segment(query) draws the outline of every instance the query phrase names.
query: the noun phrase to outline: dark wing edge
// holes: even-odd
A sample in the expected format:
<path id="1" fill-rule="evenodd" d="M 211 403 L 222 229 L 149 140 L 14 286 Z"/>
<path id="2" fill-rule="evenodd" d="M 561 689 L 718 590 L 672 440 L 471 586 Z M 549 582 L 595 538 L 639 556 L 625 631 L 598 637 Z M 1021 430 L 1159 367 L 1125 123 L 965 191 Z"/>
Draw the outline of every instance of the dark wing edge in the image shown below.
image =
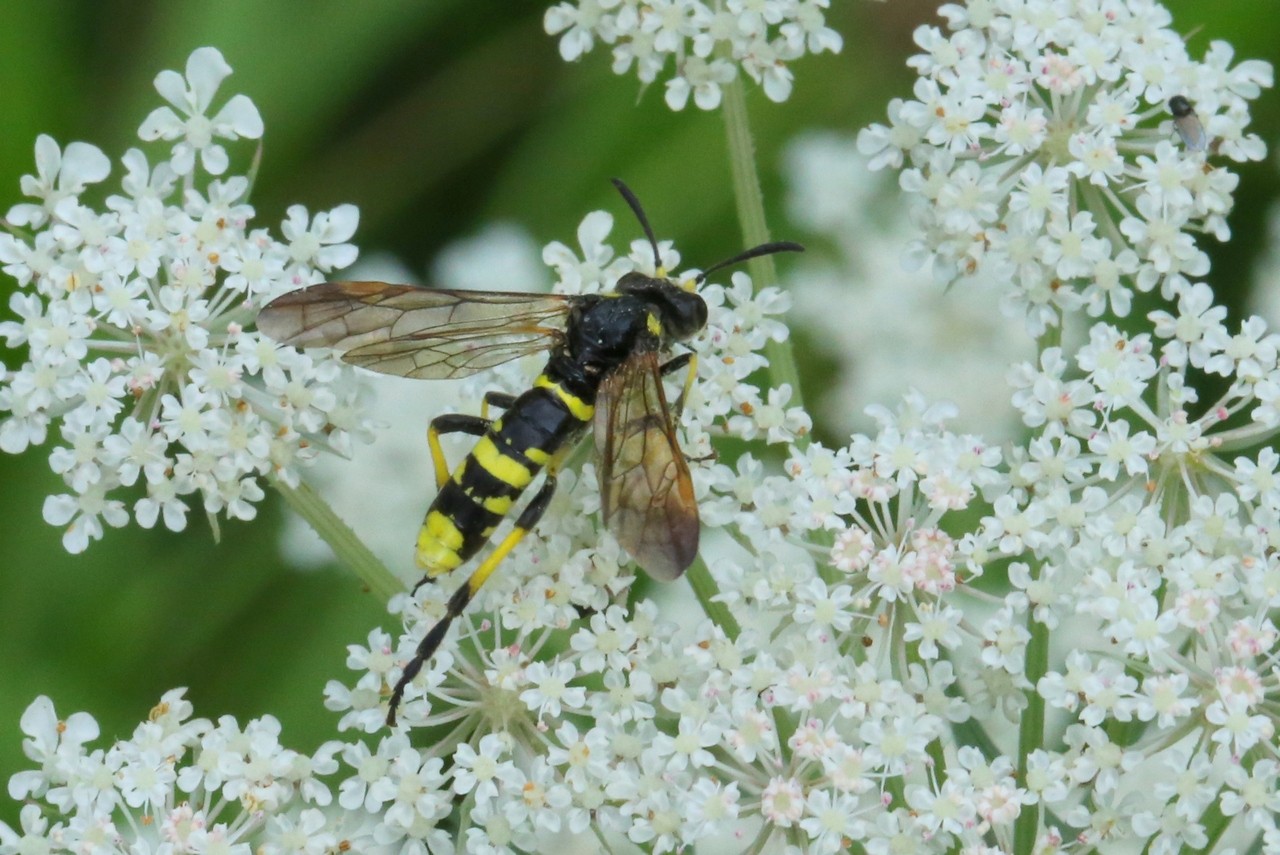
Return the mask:
<path id="1" fill-rule="evenodd" d="M 425 379 L 460 378 L 531 353 L 547 350 L 562 341 L 563 331 L 572 303 L 563 295 L 433 289 L 379 282 L 329 282 L 290 292 L 273 300 L 258 313 L 257 329 L 277 342 L 302 348 L 330 347 L 344 353 L 343 360 L 381 373 Z"/>
<path id="2" fill-rule="evenodd" d="M 658 580 L 669 581 L 679 577 L 697 556 L 700 527 L 698 510 L 687 462 L 680 448 L 665 397 L 658 352 L 648 351 L 635 354 L 605 378 L 598 391 L 593 430 L 598 457 L 597 463 L 603 518 L 619 542 L 648 574 Z"/>

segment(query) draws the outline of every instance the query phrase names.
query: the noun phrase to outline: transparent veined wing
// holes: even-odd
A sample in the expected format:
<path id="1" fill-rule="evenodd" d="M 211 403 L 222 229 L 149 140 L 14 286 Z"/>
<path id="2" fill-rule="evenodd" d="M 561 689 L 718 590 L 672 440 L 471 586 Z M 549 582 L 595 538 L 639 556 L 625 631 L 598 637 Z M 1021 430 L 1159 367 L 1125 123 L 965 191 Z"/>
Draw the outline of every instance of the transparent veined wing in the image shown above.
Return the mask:
<path id="1" fill-rule="evenodd" d="M 700 523 L 688 464 L 679 446 L 664 393 L 658 352 L 646 351 L 635 354 L 603 380 L 598 393 L 593 426 L 603 515 L 606 524 L 621 544 L 650 576 L 663 581 L 678 578 L 697 555 Z"/>
<path id="2" fill-rule="evenodd" d="M 258 315 L 257 328 L 280 343 L 303 347 L 331 347 L 342 352 L 344 361 L 382 373 L 422 379 L 460 378 L 514 359 L 551 348 L 562 340 L 565 322 L 572 305 L 571 298 L 559 295 L 432 289 L 379 282 L 329 282 L 287 293 L 267 304 Z"/>

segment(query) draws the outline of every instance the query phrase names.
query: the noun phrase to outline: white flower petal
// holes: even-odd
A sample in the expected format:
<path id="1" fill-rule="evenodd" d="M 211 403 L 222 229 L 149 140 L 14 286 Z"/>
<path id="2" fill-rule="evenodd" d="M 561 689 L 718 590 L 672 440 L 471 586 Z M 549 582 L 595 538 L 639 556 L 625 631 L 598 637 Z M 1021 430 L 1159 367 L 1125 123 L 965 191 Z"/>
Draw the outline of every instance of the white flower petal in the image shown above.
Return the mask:
<path id="1" fill-rule="evenodd" d="M 64 494 L 47 496 L 43 506 L 43 519 L 50 525 L 59 526 L 67 524 L 74 516 L 80 507 L 74 496 Z"/>
<path id="2" fill-rule="evenodd" d="M 61 162 L 61 150 L 57 143 L 50 135 L 40 134 L 37 138 L 35 149 L 35 158 L 37 173 L 40 178 L 47 182 L 57 173 Z"/>
<path id="3" fill-rule="evenodd" d="M 188 144 L 183 141 L 175 145 L 171 154 L 170 164 L 175 175 L 187 175 L 193 172 L 195 160 L 195 150 Z"/>
<path id="4" fill-rule="evenodd" d="M 555 35 L 572 26 L 576 22 L 572 7 L 564 3 L 550 8 L 544 13 L 544 31 L 550 35 Z"/>
<path id="5" fill-rule="evenodd" d="M 306 207 L 301 205 L 292 205 L 287 210 L 287 219 L 281 223 L 281 231 L 285 238 L 292 243 L 297 237 L 307 231 L 309 219 Z"/>
<path id="6" fill-rule="evenodd" d="M 51 736 L 56 742 L 56 733 L 58 720 L 52 700 L 48 697 L 43 695 L 37 697 L 25 710 L 20 718 L 20 728 L 23 733 L 38 740 L 48 741 Z M 55 745 L 42 746 L 52 750 Z"/>
<path id="7" fill-rule="evenodd" d="M 208 145 L 201 150 L 201 161 L 204 168 L 210 175 L 220 175 L 225 172 L 229 164 L 229 159 L 225 149 L 220 145 Z"/>
<path id="8" fill-rule="evenodd" d="M 173 106 L 184 112 L 188 112 L 190 108 L 188 102 L 186 81 L 178 72 L 171 70 L 165 70 L 156 75 L 154 82 L 155 88 L 160 95 Z"/>
<path id="9" fill-rule="evenodd" d="M 560 242 L 556 241 L 545 246 L 542 252 L 542 259 L 545 264 L 552 267 L 569 266 L 577 263 L 577 256 L 568 246 Z"/>
<path id="10" fill-rule="evenodd" d="M 593 249 L 600 247 L 611 231 L 614 222 L 611 214 L 605 211 L 595 211 L 588 214 L 583 220 L 578 229 L 577 234 L 580 245 L 589 255 Z"/>
<path id="11" fill-rule="evenodd" d="M 191 93 L 195 99 L 196 112 L 202 115 L 206 112 L 219 85 L 233 71 L 218 50 L 212 47 L 203 47 L 194 51 L 189 58 L 186 67 L 186 78 L 191 87 Z"/>
<path id="12" fill-rule="evenodd" d="M 10 224 L 20 227 L 35 226 L 43 225 L 46 218 L 46 212 L 42 206 L 28 203 L 20 203 L 10 208 L 5 217 Z"/>
<path id="13" fill-rule="evenodd" d="M 356 247 L 350 244 L 341 244 L 322 248 L 316 255 L 314 263 L 318 269 L 326 271 L 342 269 L 355 262 L 357 255 Z"/>
<path id="14" fill-rule="evenodd" d="M 255 105 L 247 96 L 241 94 L 233 97 L 218 112 L 212 120 L 215 127 L 215 133 L 228 136 L 228 132 L 236 137 L 255 139 L 261 137 L 264 130 L 263 121 Z"/>
<path id="15" fill-rule="evenodd" d="M 88 184 L 102 181 L 109 175 L 111 167 L 110 161 L 104 153 L 95 146 L 82 142 L 71 142 L 63 154 L 59 183 L 60 189 L 78 191 Z"/>
<path id="16" fill-rule="evenodd" d="M 163 509 L 165 527 L 169 530 L 175 532 L 184 531 L 187 521 L 186 515 L 188 510 L 186 505 L 179 501 L 172 501 L 165 504 Z"/>
<path id="17" fill-rule="evenodd" d="M 335 243 L 345 241 L 351 238 L 354 234 L 359 222 L 359 215 L 358 208 L 351 204 L 342 204 L 327 213 L 327 221 L 319 236 L 324 243 Z"/>
<path id="18" fill-rule="evenodd" d="M 683 78 L 676 78 L 666 82 L 665 101 L 669 108 L 676 112 L 682 110 L 687 104 L 690 93 L 690 87 L 688 81 Z"/>
<path id="19" fill-rule="evenodd" d="M 80 554 L 86 550 L 90 539 L 97 539 L 101 537 L 101 525 L 91 518 L 82 516 L 74 521 L 66 530 L 62 538 L 62 543 L 68 554 Z"/>
<path id="20" fill-rule="evenodd" d="M 708 83 L 698 87 L 695 91 L 695 103 L 698 108 L 704 110 L 712 110 L 720 105 L 722 93 L 720 87 L 714 83 Z"/>
<path id="21" fill-rule="evenodd" d="M 172 140 L 181 136 L 184 130 L 184 125 L 176 113 L 168 107 L 158 107 L 150 113 L 138 129 L 138 137 L 145 141 L 154 141 L 158 139 Z"/>

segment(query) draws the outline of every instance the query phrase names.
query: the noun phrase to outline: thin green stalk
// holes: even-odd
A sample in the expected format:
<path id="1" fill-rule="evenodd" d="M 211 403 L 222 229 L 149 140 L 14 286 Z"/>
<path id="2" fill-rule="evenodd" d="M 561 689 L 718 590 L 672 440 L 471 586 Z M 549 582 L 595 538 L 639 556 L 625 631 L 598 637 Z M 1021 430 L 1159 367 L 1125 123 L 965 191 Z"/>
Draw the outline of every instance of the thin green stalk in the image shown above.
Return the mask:
<path id="1" fill-rule="evenodd" d="M 770 241 L 755 158 L 755 150 L 748 119 L 744 86 L 739 78 L 724 87 L 723 111 L 736 207 L 745 247 L 753 247 Z M 770 383 L 775 388 L 787 384 L 791 390 L 790 406 L 804 407 L 799 375 L 790 338 L 782 342 L 768 341 L 765 346 Z M 719 592 L 704 564 L 700 561 L 690 568 L 690 580 L 705 612 L 732 640 L 737 638 L 740 628 L 726 607 L 711 600 Z M 778 279 L 773 256 L 766 255 L 750 260 L 748 267 L 756 292 L 777 285 Z M 789 742 L 797 727 L 796 719 L 779 707 L 774 707 L 773 714 L 782 760 L 789 764 L 791 757 Z M 797 437 L 797 445 L 802 448 L 808 443 L 808 436 Z"/>
<path id="2" fill-rule="evenodd" d="M 1029 758 L 1032 752 L 1044 747 L 1046 706 L 1036 688 L 1038 681 L 1048 672 L 1049 629 L 1034 618 L 1034 605 L 1027 614 L 1027 628 L 1031 636 L 1025 653 L 1024 674 L 1029 686 L 1025 693 L 1027 705 L 1023 712 L 1019 726 L 1018 759 L 1018 779 L 1025 782 L 1029 769 Z M 1014 837 L 1014 851 L 1030 853 L 1033 849 L 1042 819 L 1040 805 L 1026 807 L 1015 820 Z M 1047 327 L 1036 340 L 1037 361 L 1047 350 L 1061 345 L 1063 317 L 1059 313 L 1055 323 Z M 1039 578 L 1040 566 L 1032 566 L 1033 578 Z"/>
<path id="3" fill-rule="evenodd" d="M 909 645 L 903 636 L 907 619 L 918 617 L 913 611 L 909 613 L 905 607 L 900 609 L 895 609 L 895 619 L 893 625 L 893 637 L 891 644 L 905 653 L 906 665 L 903 679 L 911 666 L 915 665 L 927 670 L 929 663 L 920 656 L 918 645 Z M 933 762 L 933 772 L 937 786 L 941 787 L 948 780 L 945 748 L 942 738 L 930 740 L 925 749 Z"/>
<path id="4" fill-rule="evenodd" d="M 687 570 L 686 576 L 703 611 L 730 641 L 736 641 L 742 630 L 729 609 L 723 602 L 712 599 L 719 594 L 719 590 L 704 561 L 699 556 Z"/>
<path id="5" fill-rule="evenodd" d="M 1204 829 L 1208 841 L 1206 846 L 1194 851 L 1203 852 L 1215 851 L 1216 845 L 1231 824 L 1234 817 L 1227 817 L 1222 812 L 1219 798 L 1214 799 L 1198 820 Z M 1189 851 L 1184 847 L 1183 851 Z"/>
<path id="6" fill-rule="evenodd" d="M 745 246 L 752 247 L 768 242 L 770 238 L 765 215 L 763 197 L 756 168 L 755 151 L 748 118 L 744 86 L 739 78 L 723 87 L 723 111 L 736 206 Z M 790 339 L 782 342 L 766 342 L 765 352 L 768 359 L 771 385 L 775 387 L 788 384 L 792 391 L 790 405 L 803 407 L 799 375 Z M 778 281 L 774 257 L 767 255 L 749 261 L 748 266 L 756 291 L 777 285 Z"/>
<path id="7" fill-rule="evenodd" d="M 1034 607 L 1027 616 L 1027 628 L 1031 635 L 1025 655 L 1024 675 L 1030 686 L 1025 693 L 1028 705 L 1023 711 L 1019 727 L 1018 760 L 1019 780 L 1025 782 L 1029 769 L 1029 755 L 1044 746 L 1045 715 L 1046 704 L 1036 689 L 1039 680 L 1048 672 L 1049 630 L 1044 624 L 1034 618 Z M 1026 806 L 1015 821 L 1014 838 L 1014 852 L 1029 852 L 1033 850 L 1040 823 L 1040 810 L 1038 806 Z M 1038 578 L 1040 569 L 1036 568 L 1033 572 Z"/>
<path id="8" fill-rule="evenodd" d="M 1055 323 L 1047 327 L 1043 333 L 1036 339 L 1037 351 L 1038 356 L 1043 354 L 1047 349 L 1055 347 L 1060 347 L 1062 342 L 1062 325 L 1064 320 L 1060 312 L 1059 312 Z"/>
<path id="9" fill-rule="evenodd" d="M 296 489 L 274 478 L 272 484 L 293 510 L 301 516 L 332 549 L 342 563 L 348 565 L 369 590 L 385 602 L 393 595 L 405 591 L 405 586 L 363 543 L 350 528 L 310 486 L 303 482 Z"/>

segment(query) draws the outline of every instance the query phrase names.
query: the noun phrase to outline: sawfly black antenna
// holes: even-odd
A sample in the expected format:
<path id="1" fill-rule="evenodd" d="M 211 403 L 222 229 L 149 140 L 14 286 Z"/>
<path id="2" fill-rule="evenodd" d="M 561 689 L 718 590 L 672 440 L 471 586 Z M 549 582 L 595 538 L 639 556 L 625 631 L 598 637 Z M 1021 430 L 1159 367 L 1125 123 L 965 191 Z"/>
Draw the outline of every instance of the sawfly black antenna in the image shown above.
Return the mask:
<path id="1" fill-rule="evenodd" d="M 798 243 L 787 241 L 777 241 L 765 243 L 744 251 L 730 258 L 716 264 L 699 274 L 696 278 L 696 282 L 701 284 L 709 274 L 719 269 L 746 261 L 757 257 L 782 252 L 804 252 L 804 247 Z"/>
<path id="2" fill-rule="evenodd" d="M 640 223 L 645 234 L 653 250 L 655 270 L 660 270 L 662 266 L 658 245 L 655 235 L 637 198 L 627 185 L 617 178 L 611 178 L 612 182 L 632 210 Z"/>
<path id="3" fill-rule="evenodd" d="M 759 245 L 718 263 L 699 274 L 695 281 L 700 284 L 711 273 L 719 269 L 762 256 L 782 252 L 804 252 L 804 247 L 798 243 L 787 241 L 777 241 Z M 644 212 L 637 198 L 627 185 L 619 179 L 611 178 L 612 183 L 627 203 L 639 221 L 653 250 L 655 269 L 661 271 L 662 265 L 657 240 Z"/>

